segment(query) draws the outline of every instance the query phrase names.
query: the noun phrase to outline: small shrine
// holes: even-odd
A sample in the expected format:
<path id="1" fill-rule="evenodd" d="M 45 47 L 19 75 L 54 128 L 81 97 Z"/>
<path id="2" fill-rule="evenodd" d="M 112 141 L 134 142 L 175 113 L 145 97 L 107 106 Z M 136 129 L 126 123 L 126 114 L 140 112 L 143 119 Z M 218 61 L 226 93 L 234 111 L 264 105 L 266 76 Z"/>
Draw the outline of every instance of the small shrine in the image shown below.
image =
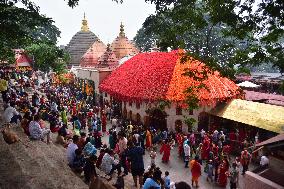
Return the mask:
<path id="1" fill-rule="evenodd" d="M 111 51 L 110 44 L 109 45 L 108 43 L 107 48 L 103 55 L 99 58 L 98 62 L 98 64 L 99 62 L 98 67 L 102 67 L 115 68 L 117 65 L 118 67 L 118 60 L 116 56 L 112 50 Z"/>

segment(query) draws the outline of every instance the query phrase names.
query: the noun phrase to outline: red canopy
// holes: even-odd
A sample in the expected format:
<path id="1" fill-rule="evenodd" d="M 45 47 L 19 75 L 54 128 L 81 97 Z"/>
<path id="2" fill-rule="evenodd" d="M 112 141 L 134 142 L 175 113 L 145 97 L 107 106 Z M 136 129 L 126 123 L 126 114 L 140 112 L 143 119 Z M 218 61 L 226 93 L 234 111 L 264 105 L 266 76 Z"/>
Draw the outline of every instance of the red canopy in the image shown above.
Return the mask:
<path id="1" fill-rule="evenodd" d="M 110 74 L 100 85 L 100 90 L 105 92 L 121 100 L 130 101 L 140 101 L 145 100 L 145 101 L 168 100 L 176 102 L 180 102 L 185 100 L 186 96 L 184 92 L 188 87 L 193 85 L 196 86 L 200 84 L 198 82 L 193 80 L 193 78 L 183 75 L 185 69 L 201 71 L 208 68 L 202 63 L 192 58 L 184 63 L 180 63 L 180 58 L 183 54 L 178 51 L 173 51 L 171 52 L 161 52 L 141 53 L 131 58 Z M 232 81 L 227 78 L 221 77 L 218 72 L 208 73 L 208 78 L 203 82 L 209 90 L 201 89 L 196 92 L 201 104 L 209 104 L 214 103 L 218 100 L 224 100 L 229 98 L 233 98 L 240 94 L 239 87 Z"/>
<path id="2" fill-rule="evenodd" d="M 30 66 L 31 60 L 26 56 L 28 55 L 23 54 L 19 56 L 16 60 L 17 66 L 20 67 L 25 66 L 30 67 L 31 65 Z"/>

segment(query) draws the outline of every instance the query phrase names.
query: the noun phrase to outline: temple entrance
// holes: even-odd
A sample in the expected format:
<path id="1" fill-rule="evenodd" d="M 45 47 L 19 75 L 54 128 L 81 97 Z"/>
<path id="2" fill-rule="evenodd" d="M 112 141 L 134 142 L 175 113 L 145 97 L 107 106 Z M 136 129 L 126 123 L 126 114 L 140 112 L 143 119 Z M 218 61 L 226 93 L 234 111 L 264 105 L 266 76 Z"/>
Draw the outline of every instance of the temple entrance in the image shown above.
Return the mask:
<path id="1" fill-rule="evenodd" d="M 203 130 L 208 131 L 209 119 L 209 114 L 206 112 L 201 112 L 198 117 L 198 130 L 200 130 L 205 129 Z"/>
<path id="2" fill-rule="evenodd" d="M 182 121 L 180 120 L 176 120 L 175 123 L 175 131 L 178 132 L 182 132 Z"/>
<path id="3" fill-rule="evenodd" d="M 123 112 L 122 111 L 122 103 L 123 102 L 114 100 L 112 101 L 113 111 L 113 115 L 116 116 L 120 117 L 121 116 Z"/>
<path id="4" fill-rule="evenodd" d="M 162 109 L 156 108 L 155 107 L 150 109 L 146 112 L 149 116 L 149 125 L 150 127 L 154 127 L 157 131 L 158 129 L 161 130 L 165 130 L 167 127 L 167 122 L 166 118 L 167 116 L 166 112 L 161 110 Z"/>
<path id="5" fill-rule="evenodd" d="M 127 111 L 126 106 L 124 106 L 123 111 L 123 118 L 126 119 L 127 117 Z"/>
<path id="6" fill-rule="evenodd" d="M 149 116 L 146 115 L 146 117 L 145 115 L 143 121 L 144 119 L 144 125 L 146 128 L 150 126 L 149 125 L 150 120 Z"/>
<path id="7" fill-rule="evenodd" d="M 138 124 L 142 123 L 141 122 L 141 117 L 139 113 L 137 113 L 136 118 L 137 125 Z"/>
<path id="8" fill-rule="evenodd" d="M 132 120 L 132 111 L 129 111 L 128 118 L 131 122 Z"/>

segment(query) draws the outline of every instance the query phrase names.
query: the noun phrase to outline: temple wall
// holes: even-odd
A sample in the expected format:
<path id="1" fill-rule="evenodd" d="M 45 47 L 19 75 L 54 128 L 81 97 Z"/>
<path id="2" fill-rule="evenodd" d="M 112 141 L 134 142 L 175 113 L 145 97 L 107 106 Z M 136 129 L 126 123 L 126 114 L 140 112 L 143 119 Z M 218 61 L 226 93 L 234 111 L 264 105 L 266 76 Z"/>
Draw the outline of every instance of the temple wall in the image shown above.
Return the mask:
<path id="1" fill-rule="evenodd" d="M 168 115 L 167 119 L 167 126 L 170 132 L 171 131 L 175 131 L 175 124 L 177 120 L 180 120 L 182 123 L 182 130 L 185 134 L 186 133 L 188 132 L 188 128 L 186 124 L 184 122 L 184 116 L 193 118 L 197 121 L 194 125 L 192 130 L 196 130 L 198 125 L 198 117 L 201 111 L 208 111 L 212 108 L 208 107 L 201 107 L 197 110 L 194 110 L 192 115 L 189 115 L 189 113 L 187 110 L 183 109 L 182 111 L 182 115 L 176 115 L 176 106 L 177 105 L 173 104 L 169 107 L 167 107 L 166 106 L 165 111 Z M 141 120 L 144 124 L 145 118 L 147 115 L 145 111 L 148 109 L 149 106 L 154 106 L 154 104 L 149 104 L 143 103 L 141 104 L 139 110 L 136 106 L 136 103 L 133 102 L 131 106 L 129 102 L 124 102 L 123 104 L 123 108 L 126 103 L 127 116 L 129 119 L 129 113 L 132 112 L 132 117 L 135 121 L 136 119 L 137 112 L 141 117 Z"/>
<path id="2" fill-rule="evenodd" d="M 273 182 L 258 175 L 252 172 L 248 171 L 247 171 L 245 176 L 244 179 L 244 189 L 256 188 L 263 189 L 283 189 L 283 187 Z"/>
<path id="3" fill-rule="evenodd" d="M 165 111 L 168 115 L 167 119 L 166 117 L 168 130 L 171 131 L 175 131 L 175 126 L 177 121 L 181 122 L 182 127 L 182 131 L 186 133 L 188 132 L 188 128 L 186 124 L 184 122 L 184 116 L 194 118 L 197 122 L 193 125 L 193 130 L 196 130 L 198 125 L 198 117 L 200 113 L 204 111 L 207 112 L 212 108 L 208 107 L 201 107 L 198 109 L 193 111 L 193 112 L 192 116 L 187 110 L 183 109 L 182 111 L 182 115 L 177 115 L 176 108 L 176 104 L 171 104 L 170 107 L 165 107 Z M 77 68 L 77 77 L 83 79 L 91 80 L 95 82 L 95 89 L 96 93 L 99 93 L 99 89 L 98 87 L 101 82 L 112 72 L 108 70 L 104 71 L 104 70 L 99 71 L 97 70 L 91 70 L 79 68 L 78 70 Z M 146 112 L 145 111 L 150 107 L 156 106 L 154 104 L 150 104 L 144 102 L 140 104 L 140 108 L 137 108 L 136 104 L 134 101 L 131 106 L 129 102 L 123 102 L 123 109 L 126 104 L 127 115 L 128 119 L 131 112 L 132 116 L 132 119 L 136 121 L 136 117 L 138 113 L 139 114 L 143 123 L 145 123 L 145 116 L 147 116 Z M 110 95 L 106 96 L 104 92 L 103 94 L 104 100 L 110 101 Z"/>
<path id="4" fill-rule="evenodd" d="M 78 78 L 82 79 L 91 80 L 95 82 L 95 92 L 98 93 L 99 93 L 99 84 L 112 72 L 109 70 L 104 71 L 94 70 L 86 69 L 78 68 L 77 70 L 76 68 L 77 76 Z"/>

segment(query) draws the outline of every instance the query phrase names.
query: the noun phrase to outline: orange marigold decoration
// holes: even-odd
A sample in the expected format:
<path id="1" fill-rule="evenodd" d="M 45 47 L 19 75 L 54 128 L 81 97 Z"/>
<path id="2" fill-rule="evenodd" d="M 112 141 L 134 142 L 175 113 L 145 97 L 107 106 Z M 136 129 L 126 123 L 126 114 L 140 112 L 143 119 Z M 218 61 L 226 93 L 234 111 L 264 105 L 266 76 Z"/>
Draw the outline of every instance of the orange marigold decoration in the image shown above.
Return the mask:
<path id="1" fill-rule="evenodd" d="M 205 105 L 214 104 L 218 101 L 225 100 L 229 98 L 234 98 L 240 94 L 239 87 L 232 81 L 227 78 L 223 77 L 222 78 L 218 72 L 211 71 L 205 64 L 190 57 L 186 61 L 181 63 L 181 58 L 184 54 L 184 51 L 179 50 L 179 51 L 142 53 L 135 56 L 128 60 L 114 71 L 101 83 L 99 87 L 101 91 L 106 92 L 112 96 L 123 101 L 152 101 L 167 100 L 178 103 L 182 102 L 186 99 L 187 95 L 184 91 L 191 87 L 196 88 L 194 92 L 197 97 L 201 105 Z M 202 80 L 202 84 L 206 86 L 199 89 L 201 82 L 192 77 L 184 75 L 185 70 L 194 71 L 199 78 L 204 76 L 201 74 L 208 71 L 207 77 Z"/>

